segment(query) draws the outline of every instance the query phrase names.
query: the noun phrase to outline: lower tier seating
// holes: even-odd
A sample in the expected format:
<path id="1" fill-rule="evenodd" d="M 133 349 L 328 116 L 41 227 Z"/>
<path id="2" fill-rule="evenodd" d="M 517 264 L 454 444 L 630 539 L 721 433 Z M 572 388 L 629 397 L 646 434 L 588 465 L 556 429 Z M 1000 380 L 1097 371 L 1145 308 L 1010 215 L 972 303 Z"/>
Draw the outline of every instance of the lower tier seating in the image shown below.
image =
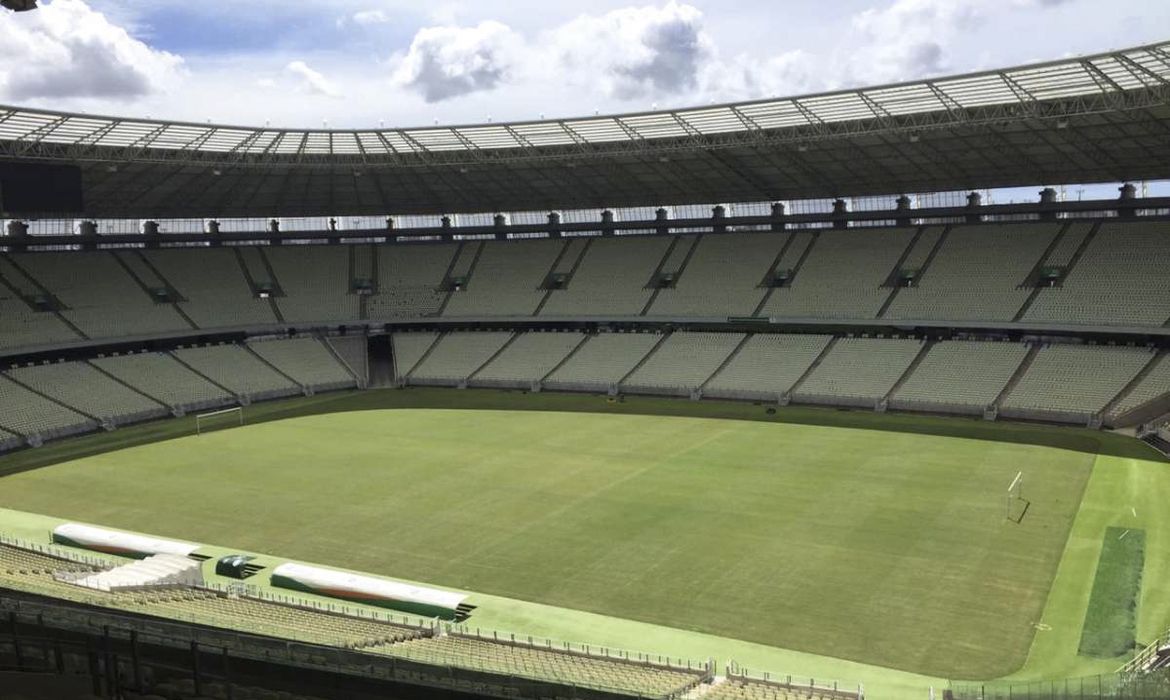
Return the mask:
<path id="1" fill-rule="evenodd" d="M 289 339 L 252 341 L 247 346 L 255 353 L 268 363 L 303 387 L 318 391 L 355 387 L 355 379 L 336 360 L 320 339 L 306 337 Z"/>
<path id="2" fill-rule="evenodd" d="M 939 342 L 931 347 L 917 368 L 891 398 L 890 407 L 898 409 L 953 412 L 979 414 L 992 405 L 1011 379 L 1028 353 L 1028 346 L 1020 343 L 1006 343 L 959 341 Z"/>
<path id="3" fill-rule="evenodd" d="M 743 333 L 711 333 L 677 332 L 672 334 L 628 377 L 623 381 L 621 387 L 624 391 L 687 395 L 700 388 L 727 359 L 745 337 Z"/>
<path id="4" fill-rule="evenodd" d="M 431 351 L 408 376 L 408 382 L 419 384 L 459 384 L 464 382 L 508 343 L 514 335 L 510 332 L 456 332 L 445 333 Z"/>
<path id="5" fill-rule="evenodd" d="M 803 402 L 873 407 L 886 396 L 906 371 L 922 349 L 923 341 L 913 340 L 866 338 L 843 338 L 838 340 L 800 386 L 795 389 L 793 399 Z"/>
<path id="6" fill-rule="evenodd" d="M 440 334 L 433 332 L 409 332 L 407 333 L 395 333 L 392 337 L 392 347 L 396 378 L 400 380 L 404 379 L 434 345 Z"/>
<path id="7" fill-rule="evenodd" d="M 557 649 L 519 643 L 504 643 L 472 636 L 452 634 L 400 644 L 378 647 L 374 649 L 398 657 L 427 663 L 480 670 L 538 680 L 546 679 L 585 687 L 613 690 L 642 697 L 666 697 L 698 683 L 701 677 L 698 672 L 566 653 Z"/>
<path id="8" fill-rule="evenodd" d="M 661 334 L 645 333 L 602 333 L 592 337 L 563 364 L 548 376 L 543 384 L 547 387 L 558 389 L 593 391 L 605 391 L 615 387 L 631 371 L 637 366 L 663 337 Z"/>
<path id="9" fill-rule="evenodd" d="M 1007 417 L 1084 421 L 1092 419 L 1154 358 L 1150 349 L 1101 346 L 1051 345 L 1041 349 L 1016 386 L 1011 390 L 1002 404 L 1001 414 Z"/>
<path id="10" fill-rule="evenodd" d="M 134 390 L 103 373 L 87 362 L 60 362 L 56 363 L 14 368 L 6 372 L 9 377 L 60 403 L 70 406 L 113 425 L 128 423 L 166 415 L 170 413 L 164 405 Z"/>
<path id="11" fill-rule="evenodd" d="M 234 402 L 234 398 L 226 391 L 184 366 L 167 353 L 144 353 L 100 358 L 93 360 L 94 365 L 122 382 L 177 411 L 187 411 L 227 405 Z"/>
<path id="12" fill-rule="evenodd" d="M 406 384 L 492 387 L 685 396 L 950 413 L 1122 427 L 1149 422 L 1170 409 L 1170 353 L 1149 348 L 1106 345 L 1052 344 L 1040 347 L 1023 342 L 833 337 L 828 335 L 677 331 L 668 333 L 548 331 L 462 331 L 392 333 L 391 337 L 398 382 Z M 321 338 L 302 337 L 96 358 L 91 360 L 8 367 L 0 372 L 0 450 L 161 415 L 217 408 L 242 401 L 361 386 Z M 366 339 L 353 337 L 355 350 Z M 373 358 L 380 368 L 387 358 Z"/>
<path id="13" fill-rule="evenodd" d="M 503 351 L 471 378 L 470 384 L 474 386 L 529 387 L 543 378 L 573 351 L 586 337 L 583 333 L 531 332 L 520 335 Z"/>
<path id="14" fill-rule="evenodd" d="M 173 354 L 181 363 L 238 397 L 249 400 L 258 400 L 300 394 L 300 387 L 245 348 L 234 344 L 177 349 Z"/>
<path id="15" fill-rule="evenodd" d="M 712 397 L 777 401 L 789 391 L 823 351 L 833 336 L 812 334 L 806 335 L 758 334 L 748 339 L 727 365 L 714 376 L 704 389 L 704 395 Z"/>
<path id="16" fill-rule="evenodd" d="M 0 377 L 0 426 L 7 432 L 29 438 L 32 442 L 87 431 L 97 426 L 96 421 L 76 411 L 36 393 L 6 377 Z"/>

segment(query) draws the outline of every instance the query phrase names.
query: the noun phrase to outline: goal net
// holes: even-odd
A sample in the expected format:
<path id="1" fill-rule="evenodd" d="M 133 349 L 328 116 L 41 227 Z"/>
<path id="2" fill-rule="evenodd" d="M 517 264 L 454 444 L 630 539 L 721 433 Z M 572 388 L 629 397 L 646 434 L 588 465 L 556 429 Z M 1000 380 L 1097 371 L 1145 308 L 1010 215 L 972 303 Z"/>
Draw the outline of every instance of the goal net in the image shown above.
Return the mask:
<path id="1" fill-rule="evenodd" d="M 242 426 L 244 422 L 244 416 L 242 406 L 195 415 L 197 435 L 216 430 Z"/>
<path id="2" fill-rule="evenodd" d="M 1028 501 L 1023 497 L 1023 484 L 1024 482 L 1022 470 L 1014 478 L 1008 487 L 1006 494 L 1006 503 L 1005 518 L 1018 522 L 1022 519 L 1028 505 Z"/>

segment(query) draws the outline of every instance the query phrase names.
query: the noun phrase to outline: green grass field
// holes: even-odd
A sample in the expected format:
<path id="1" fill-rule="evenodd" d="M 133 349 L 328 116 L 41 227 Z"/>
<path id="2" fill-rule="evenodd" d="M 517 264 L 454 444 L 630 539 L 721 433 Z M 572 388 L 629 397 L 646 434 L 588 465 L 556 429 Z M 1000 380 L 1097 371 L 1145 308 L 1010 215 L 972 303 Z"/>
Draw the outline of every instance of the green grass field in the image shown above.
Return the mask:
<path id="1" fill-rule="evenodd" d="M 307 416 L 108 452 L 3 478 L 0 505 L 129 529 L 268 552 L 482 593 L 625 618 L 941 677 L 986 678 L 1011 673 L 1024 662 L 1094 459 L 1090 454 L 1042 446 L 909 433 L 686 417 L 470 410 L 393 410 Z M 1020 525 L 1004 519 L 1004 489 L 1022 468 L 1033 505 Z"/>
<path id="2" fill-rule="evenodd" d="M 1101 658 L 1112 658 L 1135 651 L 1136 609 L 1140 595 L 1145 545 L 1145 531 L 1128 528 L 1112 527 L 1106 530 L 1086 617 L 1079 650 L 1079 654 Z"/>

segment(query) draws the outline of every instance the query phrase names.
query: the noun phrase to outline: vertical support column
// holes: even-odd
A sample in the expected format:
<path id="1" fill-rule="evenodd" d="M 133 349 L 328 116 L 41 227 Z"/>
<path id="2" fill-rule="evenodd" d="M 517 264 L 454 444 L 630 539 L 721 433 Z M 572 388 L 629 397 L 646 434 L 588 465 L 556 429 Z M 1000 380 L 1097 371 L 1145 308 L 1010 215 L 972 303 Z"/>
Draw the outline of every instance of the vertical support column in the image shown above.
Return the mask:
<path id="1" fill-rule="evenodd" d="M 1053 188 L 1047 187 L 1039 191 L 1041 210 L 1039 216 L 1040 220 L 1047 221 L 1052 221 L 1056 220 L 1056 213 L 1055 208 L 1057 203 L 1056 199 L 1057 193 Z"/>
<path id="2" fill-rule="evenodd" d="M 132 630 L 130 633 L 131 655 L 133 672 L 133 680 L 135 689 L 137 693 L 144 693 L 143 683 L 143 679 L 137 631 Z"/>
<path id="3" fill-rule="evenodd" d="M 660 207 L 655 211 L 656 232 L 660 235 L 664 235 L 668 234 L 670 230 L 668 221 L 669 219 L 669 212 L 665 207 Z"/>
<path id="4" fill-rule="evenodd" d="M 1119 189 L 1118 207 L 1116 213 L 1119 218 L 1132 218 L 1136 216 L 1135 208 L 1136 190 L 1135 186 L 1130 183 L 1125 183 Z"/>
<path id="5" fill-rule="evenodd" d="M 197 641 L 190 642 L 192 677 L 194 685 L 194 695 L 198 696 L 202 694 L 202 685 L 199 646 Z"/>
<path id="6" fill-rule="evenodd" d="M 967 203 L 966 207 L 967 211 L 965 218 L 968 223 L 978 223 L 983 220 L 983 216 L 979 212 L 980 207 L 982 206 L 981 202 L 982 198 L 980 193 L 973 191 L 967 195 Z"/>
<path id="7" fill-rule="evenodd" d="M 724 233 L 728 230 L 725 222 L 726 216 L 726 210 L 722 205 L 718 205 L 712 208 L 712 229 L 714 233 Z"/>
<path id="8" fill-rule="evenodd" d="M 230 656 L 228 649 L 225 646 L 222 650 L 222 662 L 223 674 L 226 687 L 227 700 L 234 700 L 234 691 L 231 671 Z"/>
<path id="9" fill-rule="evenodd" d="M 614 214 L 611 210 L 607 209 L 601 213 L 601 227 L 603 236 L 614 236 Z"/>
<path id="10" fill-rule="evenodd" d="M 774 202 L 771 206 L 771 217 L 772 221 L 771 226 L 771 231 L 783 231 L 786 227 L 785 219 L 786 215 L 785 203 L 780 202 Z"/>
<path id="11" fill-rule="evenodd" d="M 833 203 L 832 214 L 833 218 L 832 227 L 839 230 L 848 228 L 848 220 L 845 218 L 848 214 L 848 207 L 847 203 L 844 199 L 838 198 Z"/>
<path id="12" fill-rule="evenodd" d="M 912 219 L 910 215 L 911 211 L 911 199 L 906 195 L 901 195 L 896 199 L 895 214 L 895 224 L 900 227 L 908 227 L 912 225 Z"/>

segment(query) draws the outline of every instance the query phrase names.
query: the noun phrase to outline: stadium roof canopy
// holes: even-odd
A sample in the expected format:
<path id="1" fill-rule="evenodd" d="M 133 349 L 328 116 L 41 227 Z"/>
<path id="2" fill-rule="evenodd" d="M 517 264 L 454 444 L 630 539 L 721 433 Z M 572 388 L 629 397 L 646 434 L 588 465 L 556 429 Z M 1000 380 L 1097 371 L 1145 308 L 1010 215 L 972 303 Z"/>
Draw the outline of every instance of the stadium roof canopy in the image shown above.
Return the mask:
<path id="1" fill-rule="evenodd" d="M 820 198 L 1032 185 L 1152 180 L 1170 177 L 1170 46 L 1169 42 L 1084 57 L 928 80 L 803 96 L 642 113 L 463 126 L 342 130 L 260 128 L 105 117 L 0 106 L 0 163 L 48 162 L 81 168 L 87 217 L 290 216 L 509 211 Z"/>

